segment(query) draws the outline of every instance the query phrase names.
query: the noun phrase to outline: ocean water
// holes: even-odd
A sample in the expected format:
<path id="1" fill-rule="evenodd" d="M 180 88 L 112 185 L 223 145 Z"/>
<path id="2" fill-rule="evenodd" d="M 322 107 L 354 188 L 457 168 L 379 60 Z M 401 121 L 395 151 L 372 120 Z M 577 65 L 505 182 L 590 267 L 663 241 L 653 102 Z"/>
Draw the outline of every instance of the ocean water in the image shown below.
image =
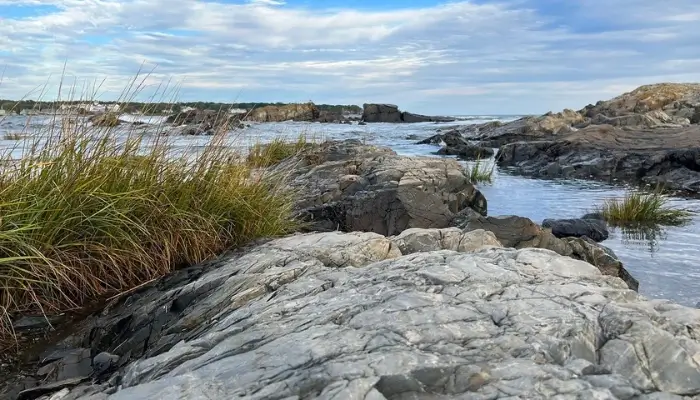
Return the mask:
<path id="1" fill-rule="evenodd" d="M 645 232 L 628 232 L 612 228 L 610 238 L 602 243 L 614 250 L 628 269 L 640 282 L 640 293 L 648 297 L 669 299 L 692 307 L 700 302 L 700 214 L 700 200 L 694 199 L 673 198 L 671 204 L 699 212 L 689 224 L 681 227 L 667 227 Z M 596 182 L 534 179 L 518 176 L 497 167 L 493 183 L 477 185 L 487 198 L 489 215 L 517 215 L 527 217 L 540 224 L 544 218 L 576 218 L 591 210 L 606 199 L 624 195 L 626 189 Z M 447 129 L 452 126 L 500 120 L 506 122 L 520 116 L 459 116 L 460 120 L 452 123 L 378 124 L 354 125 L 291 122 L 253 124 L 248 128 L 231 133 L 231 143 L 244 148 L 256 142 L 264 142 L 277 137 L 295 138 L 301 134 L 316 139 L 360 139 L 372 144 L 385 145 L 404 155 L 437 157 L 438 146 L 413 144 L 418 140 L 435 134 L 437 129 Z M 44 130 L 51 126 L 60 127 L 60 122 L 44 116 L 33 117 L 29 122 L 26 117 L 13 116 L 0 119 L 0 151 L 13 147 L 23 140 L 7 135 L 22 132 L 30 136 L 37 130 Z M 205 136 L 186 136 L 174 138 L 176 145 L 184 151 L 201 148 L 211 139 Z M 156 123 L 163 118 L 127 116 L 129 120 Z M 21 151 L 15 150 L 12 157 L 21 157 Z M 143 131 L 148 133 L 150 128 L 142 126 Z"/>

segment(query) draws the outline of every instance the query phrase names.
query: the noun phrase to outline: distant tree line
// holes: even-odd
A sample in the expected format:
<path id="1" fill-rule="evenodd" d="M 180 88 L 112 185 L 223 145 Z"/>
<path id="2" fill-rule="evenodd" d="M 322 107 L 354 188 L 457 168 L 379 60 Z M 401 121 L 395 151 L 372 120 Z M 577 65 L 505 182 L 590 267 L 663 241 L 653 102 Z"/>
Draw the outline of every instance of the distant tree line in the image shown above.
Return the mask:
<path id="1" fill-rule="evenodd" d="M 186 107 L 191 107 L 203 110 L 209 109 L 216 110 L 224 110 L 234 108 L 244 109 L 249 110 L 253 108 L 258 108 L 270 105 L 280 106 L 290 104 L 280 102 L 272 103 L 258 102 L 233 103 L 201 102 L 161 103 L 153 103 L 131 102 L 127 103 L 112 101 L 101 101 L 98 103 L 111 105 L 116 104 L 120 104 L 120 111 L 126 113 L 131 113 L 140 112 L 146 114 L 159 114 L 171 112 L 177 113 Z M 16 101 L 4 99 L 0 99 L 0 109 L 7 111 L 13 111 L 18 113 L 22 110 L 29 109 L 40 111 L 47 111 L 55 109 L 59 109 L 62 105 L 71 105 L 75 106 L 80 104 L 93 103 L 90 101 L 44 101 L 24 100 Z M 320 111 L 325 111 L 335 113 L 362 113 L 362 107 L 355 105 L 343 105 L 315 104 Z"/>

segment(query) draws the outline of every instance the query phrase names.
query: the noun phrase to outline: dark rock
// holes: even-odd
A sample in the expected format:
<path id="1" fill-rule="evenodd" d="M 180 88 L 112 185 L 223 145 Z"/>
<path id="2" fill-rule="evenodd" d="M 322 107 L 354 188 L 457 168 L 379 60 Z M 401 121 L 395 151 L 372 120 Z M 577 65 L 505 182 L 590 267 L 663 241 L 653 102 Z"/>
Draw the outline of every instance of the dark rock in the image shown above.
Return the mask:
<path id="1" fill-rule="evenodd" d="M 571 178 L 629 182 L 641 184 L 663 185 L 668 189 L 700 193 L 700 126 L 694 125 L 684 128 L 665 128 L 662 135 L 657 128 L 644 128 L 628 130 L 606 126 L 591 126 L 586 128 L 557 140 L 511 143 L 501 147 L 496 157 L 497 162 L 500 166 L 509 167 L 524 175 L 553 178 Z"/>
<path id="2" fill-rule="evenodd" d="M 582 219 L 545 219 L 542 223 L 542 227 L 551 229 L 552 234 L 558 238 L 571 237 L 579 237 L 586 236 L 596 242 L 600 242 L 606 240 L 609 236 L 606 222 L 599 219 Z"/>
<path id="3" fill-rule="evenodd" d="M 452 147 L 446 146 L 438 150 L 437 154 L 444 155 L 452 155 L 457 156 L 462 159 L 471 160 L 487 158 L 491 157 L 494 153 L 493 149 L 469 144 L 464 144 L 466 145 L 461 145 Z"/>
<path id="4" fill-rule="evenodd" d="M 88 380 L 87 376 L 74 378 L 58 381 L 48 383 L 21 391 L 17 396 L 17 400 L 33 400 L 45 395 L 60 391 L 65 388 L 73 388 Z"/>
<path id="5" fill-rule="evenodd" d="M 107 372 L 116 367 L 117 367 L 120 357 L 106 352 L 101 352 L 94 357 L 92 362 L 93 369 L 96 375 L 101 375 Z"/>
<path id="6" fill-rule="evenodd" d="M 468 140 L 463 137 L 459 131 L 455 130 L 451 130 L 443 134 L 438 134 L 418 142 L 417 144 L 428 144 L 439 145 L 443 143 L 446 144 L 437 153 L 441 155 L 455 155 L 463 159 L 471 160 L 475 159 L 488 158 L 493 156 L 494 152 L 492 148 L 484 147 L 471 144 Z"/>
<path id="7" fill-rule="evenodd" d="M 52 325 L 61 320 L 61 316 L 23 316 L 13 322 L 13 329 L 16 331 L 30 330 L 37 329 L 43 329 L 51 327 Z"/>
<path id="8" fill-rule="evenodd" d="M 363 104 L 363 111 L 362 120 L 365 122 L 374 122 L 397 123 L 402 122 L 401 113 L 396 105 L 386 104 Z"/>
<path id="9" fill-rule="evenodd" d="M 92 365 L 91 349 L 80 348 L 82 349 L 75 349 L 69 352 L 60 359 L 44 366 L 44 375 L 53 381 L 61 381 L 76 378 L 86 378 L 92 375 L 93 370 Z"/>
<path id="10" fill-rule="evenodd" d="M 452 122 L 456 120 L 454 118 L 422 115 L 405 112 L 401 112 L 396 105 L 388 104 L 364 104 L 363 107 L 362 121 L 373 123 L 379 122 L 388 123 L 405 123 L 428 122 Z"/>

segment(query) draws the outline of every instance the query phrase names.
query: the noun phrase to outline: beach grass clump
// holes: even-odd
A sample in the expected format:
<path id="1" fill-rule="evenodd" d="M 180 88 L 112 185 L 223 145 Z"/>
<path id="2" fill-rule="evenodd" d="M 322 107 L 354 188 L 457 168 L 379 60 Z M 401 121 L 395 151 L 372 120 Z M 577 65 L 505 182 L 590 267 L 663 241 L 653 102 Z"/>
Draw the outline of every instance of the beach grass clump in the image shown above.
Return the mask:
<path id="1" fill-rule="evenodd" d="M 0 174 L 0 334 L 13 334 L 10 317 L 27 313 L 56 313 L 79 308 L 106 296 L 120 293 L 162 276 L 176 268 L 201 262 L 257 238 L 283 235 L 297 228 L 292 213 L 294 195 L 286 187 L 284 174 L 251 173 L 251 167 L 235 146 L 224 145 L 224 134 L 215 134 L 203 149 L 181 153 L 166 136 L 116 133 L 111 127 L 95 127 L 85 123 L 55 132 L 31 136 L 34 140 L 23 149 L 23 158 L 3 165 Z"/>
<path id="2" fill-rule="evenodd" d="M 269 143 L 257 143 L 250 148 L 248 153 L 247 160 L 248 165 L 255 168 L 266 167 L 275 165 L 286 159 L 297 155 L 311 143 L 309 142 L 304 134 L 300 134 L 296 141 L 289 141 L 282 137 L 273 138 Z"/>
<path id="3" fill-rule="evenodd" d="M 680 225 L 685 223 L 691 218 L 692 214 L 690 211 L 673 207 L 668 205 L 668 198 L 659 191 L 648 192 L 636 191 L 626 193 L 625 197 L 619 198 L 606 199 L 597 211 L 602 214 L 606 221 L 614 225 L 647 224 L 672 225 Z"/>
<path id="4" fill-rule="evenodd" d="M 493 176 L 495 168 L 495 164 L 487 165 L 486 163 L 482 163 L 482 159 L 477 159 L 475 163 L 468 170 L 468 176 L 471 183 L 493 183 Z"/>

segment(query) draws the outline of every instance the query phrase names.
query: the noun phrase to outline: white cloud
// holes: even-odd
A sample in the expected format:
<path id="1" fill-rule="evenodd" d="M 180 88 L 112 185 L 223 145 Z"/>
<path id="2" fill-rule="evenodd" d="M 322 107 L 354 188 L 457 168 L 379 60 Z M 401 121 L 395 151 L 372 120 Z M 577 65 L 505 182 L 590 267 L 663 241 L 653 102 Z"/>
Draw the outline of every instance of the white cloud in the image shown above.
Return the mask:
<path id="1" fill-rule="evenodd" d="M 251 0 L 241 4 L 177 0 L 0 0 L 0 6 L 48 6 L 56 9 L 44 15 L 24 18 L 5 17 L 0 24 L 0 67 L 6 67 L 0 97 L 20 98 L 52 75 L 58 76 L 67 60 L 66 76 L 90 82 L 106 79 L 102 87 L 103 98 L 118 95 L 145 61 L 146 70 L 158 66 L 147 81 L 149 91 L 166 79 L 182 80 L 181 98 L 219 101 L 248 100 L 268 101 L 367 102 L 390 102 L 417 113 L 492 113 L 543 112 L 563 106 L 576 108 L 616 94 L 620 87 L 683 78 L 700 82 L 698 68 L 700 31 L 692 28 L 700 13 L 700 3 L 694 0 L 667 0 L 663 11 L 651 0 L 580 0 L 565 7 L 553 0 L 515 0 L 510 3 L 485 4 L 457 1 L 419 8 L 406 5 L 401 8 L 377 10 L 306 8 L 279 0 Z"/>

